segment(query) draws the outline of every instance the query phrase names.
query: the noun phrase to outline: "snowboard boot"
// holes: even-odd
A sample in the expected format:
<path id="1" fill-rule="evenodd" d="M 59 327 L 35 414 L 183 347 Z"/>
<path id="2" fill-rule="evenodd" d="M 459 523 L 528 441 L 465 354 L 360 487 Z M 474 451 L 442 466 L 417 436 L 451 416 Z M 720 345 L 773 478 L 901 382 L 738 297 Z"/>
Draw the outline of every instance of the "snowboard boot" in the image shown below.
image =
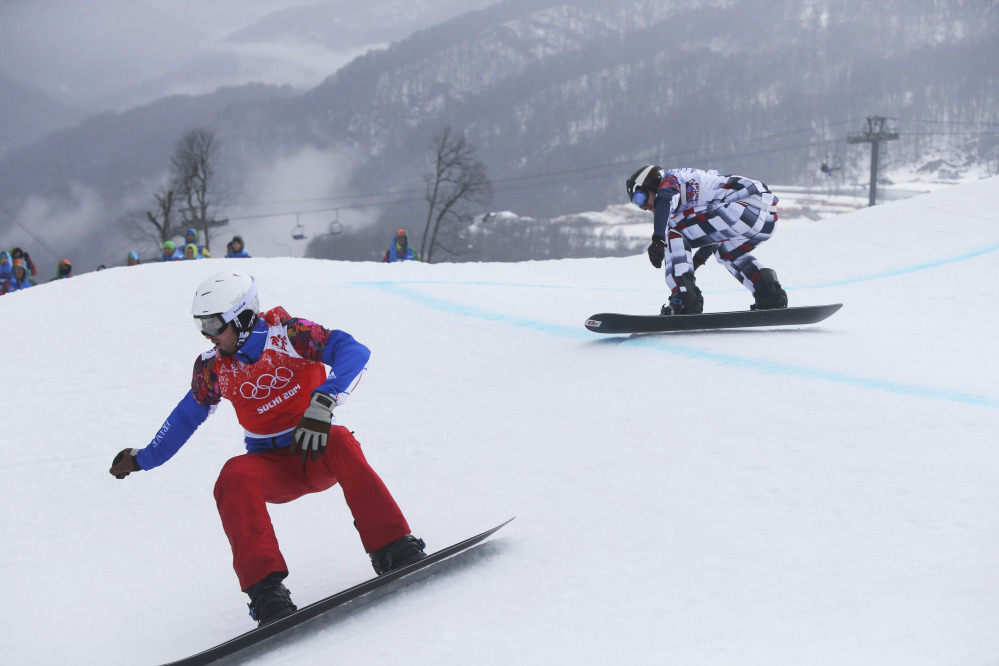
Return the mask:
<path id="1" fill-rule="evenodd" d="M 258 627 L 269 623 L 286 616 L 297 610 L 290 596 L 290 592 L 281 582 L 286 575 L 281 573 L 272 573 L 263 580 L 247 589 L 246 593 L 251 597 L 248 606 L 250 610 L 250 616 L 258 622 Z"/>
<path id="2" fill-rule="evenodd" d="M 693 274 L 689 273 L 678 278 L 678 286 L 686 287 L 686 291 L 678 290 L 672 294 L 669 301 L 661 307 L 660 315 L 685 314 L 698 314 L 703 312 L 703 297 L 700 290 L 696 285 Z"/>
<path id="3" fill-rule="evenodd" d="M 758 310 L 786 308 L 788 303 L 787 295 L 781 286 L 777 278 L 776 272 L 772 269 L 760 269 L 760 278 L 755 286 L 754 295 L 755 303 L 749 308 L 752 310 Z"/>
<path id="4" fill-rule="evenodd" d="M 396 540 L 370 554 L 372 565 L 375 571 L 379 576 L 387 572 L 419 561 L 428 556 L 424 551 L 425 542 L 421 539 L 415 537 L 410 534 Z"/>

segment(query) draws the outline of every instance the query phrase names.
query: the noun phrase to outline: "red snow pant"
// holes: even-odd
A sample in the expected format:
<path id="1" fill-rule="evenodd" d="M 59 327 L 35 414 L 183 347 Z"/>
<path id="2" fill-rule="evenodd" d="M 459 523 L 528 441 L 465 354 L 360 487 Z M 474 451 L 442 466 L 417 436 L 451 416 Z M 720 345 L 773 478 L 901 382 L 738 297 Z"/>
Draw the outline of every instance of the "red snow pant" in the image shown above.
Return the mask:
<path id="1" fill-rule="evenodd" d="M 288 569 L 280 550 L 266 506 L 267 502 L 278 504 L 289 502 L 306 494 L 324 491 L 339 482 L 366 552 L 370 553 L 411 532 L 407 522 L 385 485 L 365 459 L 358 442 L 345 427 L 333 425 L 330 430 L 327 451 L 318 461 L 309 460 L 303 463 L 299 454 L 291 454 L 285 449 L 262 453 L 249 453 L 230 459 L 222 468 L 213 492 L 222 522 L 233 551 L 233 565 L 243 591 L 273 572 L 287 573 Z"/>

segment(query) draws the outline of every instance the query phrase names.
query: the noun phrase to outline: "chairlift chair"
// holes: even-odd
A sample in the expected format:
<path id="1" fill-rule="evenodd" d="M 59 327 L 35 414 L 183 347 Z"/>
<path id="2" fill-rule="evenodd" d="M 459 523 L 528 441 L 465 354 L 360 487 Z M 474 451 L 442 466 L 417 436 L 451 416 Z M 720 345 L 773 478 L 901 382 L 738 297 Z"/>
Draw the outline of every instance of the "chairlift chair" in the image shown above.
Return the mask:
<path id="1" fill-rule="evenodd" d="M 335 219 L 330 222 L 327 233 L 330 235 L 337 235 L 341 234 L 345 230 L 339 220 L 339 209 L 335 209 Z"/>
<path id="2" fill-rule="evenodd" d="M 306 238 L 304 225 L 299 222 L 299 216 L 300 215 L 296 214 L 296 224 L 293 228 L 291 235 L 293 239 L 297 240 L 301 240 Z"/>

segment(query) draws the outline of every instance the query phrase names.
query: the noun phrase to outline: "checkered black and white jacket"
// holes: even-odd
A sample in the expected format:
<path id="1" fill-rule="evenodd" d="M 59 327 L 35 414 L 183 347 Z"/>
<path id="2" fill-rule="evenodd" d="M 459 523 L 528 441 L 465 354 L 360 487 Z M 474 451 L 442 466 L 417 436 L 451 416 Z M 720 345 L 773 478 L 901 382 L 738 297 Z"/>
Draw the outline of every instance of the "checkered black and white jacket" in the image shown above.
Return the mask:
<path id="1" fill-rule="evenodd" d="M 654 234 L 665 237 L 668 229 L 675 227 L 695 209 L 700 209 L 711 204 L 725 205 L 738 201 L 743 201 L 765 209 L 773 204 L 772 199 L 763 199 L 763 195 L 771 193 L 766 185 L 761 182 L 740 176 L 719 174 L 716 170 L 705 170 L 693 168 L 677 168 L 666 171 L 656 197 L 654 224 Z"/>

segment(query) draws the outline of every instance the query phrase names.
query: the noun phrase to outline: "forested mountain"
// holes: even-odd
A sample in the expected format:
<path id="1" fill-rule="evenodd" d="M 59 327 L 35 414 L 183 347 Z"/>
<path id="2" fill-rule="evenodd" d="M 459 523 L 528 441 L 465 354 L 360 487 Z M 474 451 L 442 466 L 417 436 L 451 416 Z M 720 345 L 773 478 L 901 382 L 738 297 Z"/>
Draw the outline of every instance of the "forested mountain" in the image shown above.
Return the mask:
<path id="1" fill-rule="evenodd" d="M 999 172 L 999 87 L 994 63 L 999 61 L 999 24 L 995 3 L 972 0 L 657 0 L 507 0 L 416 33 L 386 49 L 367 52 L 303 95 L 260 88 L 228 103 L 221 95 L 163 100 L 141 110 L 107 116 L 11 153 L 0 162 L 0 195 L 16 216 L 30 196 L 71 200 L 73 186 L 97 190 L 105 210 L 99 219 L 80 221 L 96 230 L 113 223 L 125 205 L 150 195 L 137 191 L 164 172 L 172 143 L 188 125 L 212 127 L 225 147 L 225 168 L 238 202 L 256 201 L 255 192 L 239 189 L 265 167 L 310 149 L 331 155 L 338 166 L 323 197 L 346 212 L 359 205 L 376 227 L 410 226 L 426 217 L 426 206 L 420 201 L 429 143 L 445 126 L 466 133 L 493 182 L 493 208 L 541 218 L 600 209 L 621 200 L 624 179 L 642 162 L 697 166 L 747 174 L 771 183 L 798 184 L 814 176 L 821 161 L 836 159 L 853 178 L 865 180 L 869 149 L 847 144 L 846 137 L 864 130 L 866 116 L 885 115 L 901 136 L 884 150 L 886 163 L 896 166 L 945 157 L 952 163 L 977 162 Z M 285 211 L 305 210 L 291 191 Z M 86 240 L 65 251 L 91 252 Z"/>

